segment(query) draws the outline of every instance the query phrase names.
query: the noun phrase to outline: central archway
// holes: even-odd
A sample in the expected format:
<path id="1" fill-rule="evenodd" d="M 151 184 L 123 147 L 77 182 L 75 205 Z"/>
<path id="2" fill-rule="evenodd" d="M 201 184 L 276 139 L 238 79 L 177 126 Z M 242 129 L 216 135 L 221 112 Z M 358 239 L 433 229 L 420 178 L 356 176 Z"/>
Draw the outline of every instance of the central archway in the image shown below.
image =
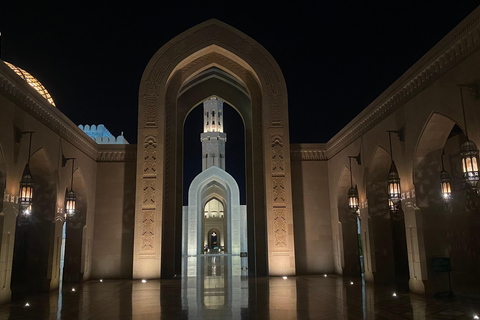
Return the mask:
<path id="1" fill-rule="evenodd" d="M 185 32 L 172 40 L 160 49 L 149 62 L 141 81 L 139 101 L 139 128 L 138 141 L 136 221 L 133 278 L 170 278 L 181 273 L 182 197 L 183 122 L 191 107 L 213 95 L 219 96 L 237 109 L 245 122 L 246 164 L 246 191 L 249 264 L 249 274 L 254 275 L 295 275 L 290 159 L 286 86 L 282 73 L 272 56 L 259 44 L 241 32 L 217 20 L 210 20 Z"/>

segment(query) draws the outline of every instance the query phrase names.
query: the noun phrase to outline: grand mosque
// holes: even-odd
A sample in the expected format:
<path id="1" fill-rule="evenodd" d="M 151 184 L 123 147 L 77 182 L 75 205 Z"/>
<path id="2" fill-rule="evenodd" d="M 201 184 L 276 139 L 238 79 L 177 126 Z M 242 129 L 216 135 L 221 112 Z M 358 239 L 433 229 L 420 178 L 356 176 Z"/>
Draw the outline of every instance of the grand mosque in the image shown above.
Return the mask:
<path id="1" fill-rule="evenodd" d="M 468 292 L 480 289 L 480 208 L 479 162 L 480 127 L 480 9 L 476 9 L 331 139 L 319 144 L 291 144 L 288 133 L 297 129 L 289 126 L 286 81 L 273 56 L 258 42 L 236 29 L 213 18 L 178 35 L 155 53 L 145 68 L 139 87 L 137 144 L 130 144 L 123 135 L 116 137 L 109 132 L 107 124 L 76 124 L 66 117 L 54 102 L 47 89 L 27 71 L 6 61 L 0 61 L 0 193 L 0 305 L 32 293 L 56 290 L 62 285 L 101 279 L 155 280 L 197 276 L 204 266 L 195 259 L 208 256 L 240 263 L 241 267 L 222 270 L 254 278 L 324 275 L 363 279 L 366 283 L 395 286 L 399 290 L 429 297 L 436 293 L 446 271 L 456 290 Z M 227 136 L 229 129 L 223 118 L 226 103 L 241 116 L 244 126 L 245 186 L 243 191 L 228 169 Z M 202 169 L 189 185 L 183 184 L 184 122 L 192 108 L 203 108 L 203 117 L 194 120 L 203 124 L 203 132 L 197 132 L 203 152 L 198 156 Z M 245 193 L 245 203 L 240 202 L 240 194 Z"/>

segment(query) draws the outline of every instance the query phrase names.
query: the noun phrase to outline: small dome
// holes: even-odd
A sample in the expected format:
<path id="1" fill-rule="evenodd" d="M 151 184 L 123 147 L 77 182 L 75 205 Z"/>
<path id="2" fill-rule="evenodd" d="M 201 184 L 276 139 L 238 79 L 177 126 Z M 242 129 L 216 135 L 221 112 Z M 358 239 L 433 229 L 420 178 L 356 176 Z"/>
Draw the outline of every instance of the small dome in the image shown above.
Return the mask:
<path id="1" fill-rule="evenodd" d="M 12 69 L 16 74 L 22 78 L 41 95 L 52 105 L 55 106 L 55 104 L 51 96 L 45 87 L 34 77 L 30 74 L 24 70 L 20 68 L 15 66 L 12 64 L 5 61 L 3 62 Z"/>

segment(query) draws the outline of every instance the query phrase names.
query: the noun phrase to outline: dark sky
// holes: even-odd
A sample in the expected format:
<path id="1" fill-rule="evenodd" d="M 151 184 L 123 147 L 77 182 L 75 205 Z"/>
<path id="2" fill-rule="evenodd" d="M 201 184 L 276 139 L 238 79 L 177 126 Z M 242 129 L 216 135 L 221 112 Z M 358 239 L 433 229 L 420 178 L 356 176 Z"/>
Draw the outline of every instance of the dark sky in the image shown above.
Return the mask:
<path id="1" fill-rule="evenodd" d="M 200 1 L 190 4 L 184 1 L 152 1 L 148 5 L 138 1 L 130 1 L 126 4 L 107 5 L 100 1 L 90 4 L 84 1 L 65 1 L 58 3 L 47 1 L 3 1 L 0 13 L 0 30 L 2 34 L 2 47 L 1 58 L 27 70 L 44 84 L 53 96 L 58 108 L 77 124 L 104 124 L 116 136 L 123 130 L 129 142 L 136 143 L 138 88 L 143 71 L 149 60 L 162 45 L 183 31 L 210 18 L 216 18 L 230 24 L 262 44 L 277 61 L 286 78 L 289 100 L 291 142 L 326 142 L 475 8 L 480 4 L 480 0 L 448 1 L 331 1 L 296 2 L 275 1 L 263 6 L 259 0 L 253 6 L 246 2 Z"/>

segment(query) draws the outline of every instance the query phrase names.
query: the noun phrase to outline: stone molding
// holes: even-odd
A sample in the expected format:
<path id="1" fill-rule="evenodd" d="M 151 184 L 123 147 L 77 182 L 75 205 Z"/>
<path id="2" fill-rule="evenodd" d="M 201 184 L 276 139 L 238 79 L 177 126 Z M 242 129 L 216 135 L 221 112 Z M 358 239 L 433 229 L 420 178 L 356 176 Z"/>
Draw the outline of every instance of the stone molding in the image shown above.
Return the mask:
<path id="1" fill-rule="evenodd" d="M 397 110 L 404 104 L 462 61 L 480 47 L 480 9 L 477 8 L 416 63 L 410 68 L 396 81 L 339 132 L 327 142 L 327 157 L 331 158 L 343 149 Z"/>
<path id="2" fill-rule="evenodd" d="M 64 139 L 76 147 L 81 151 L 91 158 L 97 160 L 97 150 L 96 143 L 90 138 L 69 119 L 58 109 L 52 105 L 37 92 L 31 86 L 0 60 L 0 90 L 7 94 L 5 96 L 13 101 L 15 105 L 21 108 L 40 122 L 58 134 Z"/>
<path id="3" fill-rule="evenodd" d="M 327 148 L 326 144 L 315 144 L 291 144 L 290 149 L 291 157 L 292 161 L 324 161 L 328 160 L 327 153 Z"/>
<path id="4" fill-rule="evenodd" d="M 137 147 L 136 145 L 98 145 L 98 151 L 97 162 L 127 162 L 136 161 L 136 157 Z"/>

